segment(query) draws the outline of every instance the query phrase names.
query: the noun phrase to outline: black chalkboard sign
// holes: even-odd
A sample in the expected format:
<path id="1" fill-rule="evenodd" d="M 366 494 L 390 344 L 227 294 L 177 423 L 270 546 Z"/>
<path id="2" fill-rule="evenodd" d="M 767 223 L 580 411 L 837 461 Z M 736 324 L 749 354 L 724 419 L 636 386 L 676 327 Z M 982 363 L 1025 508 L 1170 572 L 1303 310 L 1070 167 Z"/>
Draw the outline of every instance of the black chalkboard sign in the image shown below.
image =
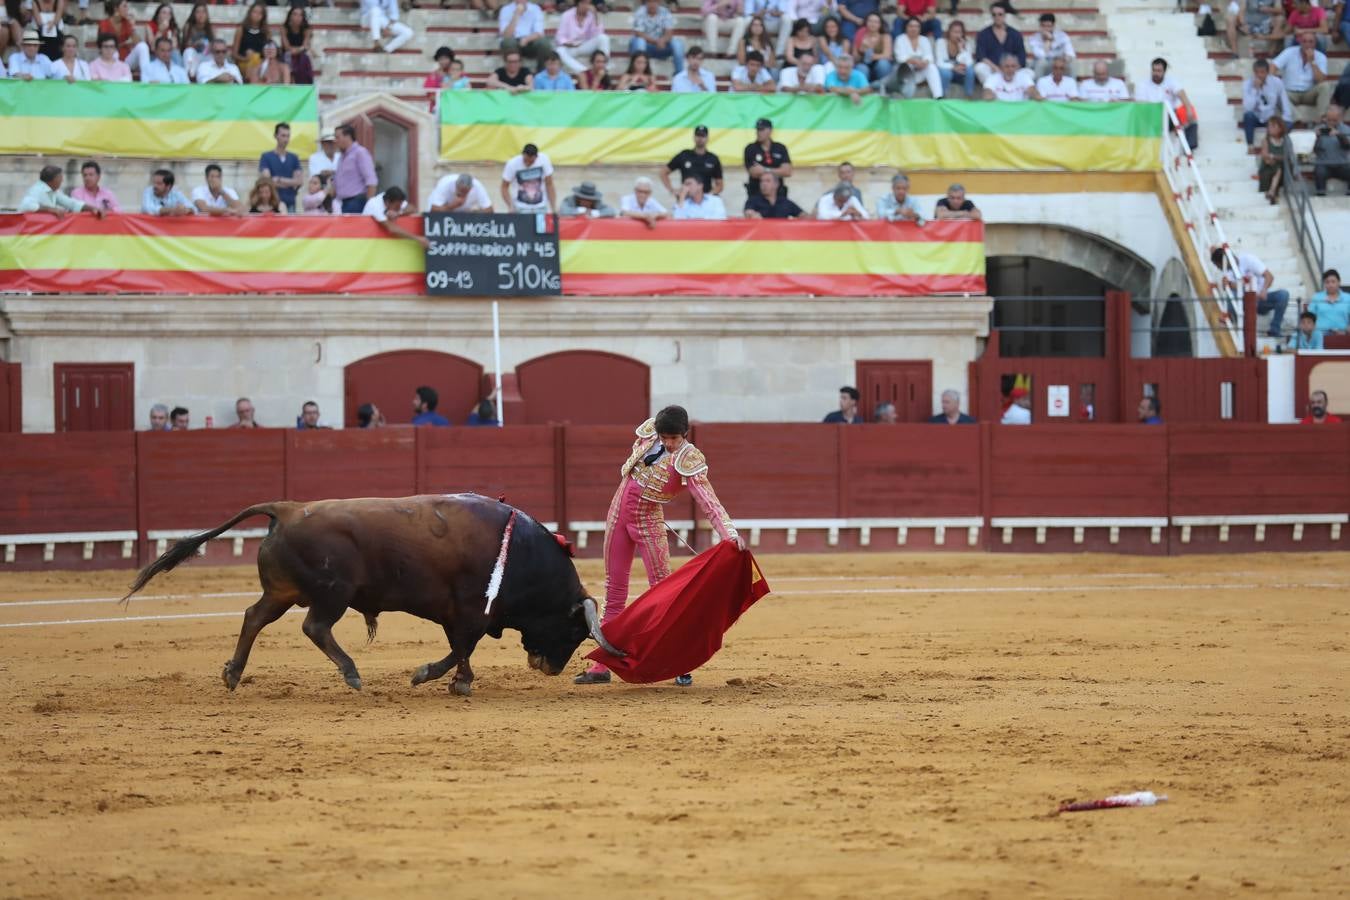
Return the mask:
<path id="1" fill-rule="evenodd" d="M 425 284 L 428 295 L 492 297 L 499 296 L 556 296 L 561 294 L 560 252 L 556 218 L 545 214 L 469 214 L 436 212 L 424 214 L 424 233 L 429 242 L 425 258 Z"/>

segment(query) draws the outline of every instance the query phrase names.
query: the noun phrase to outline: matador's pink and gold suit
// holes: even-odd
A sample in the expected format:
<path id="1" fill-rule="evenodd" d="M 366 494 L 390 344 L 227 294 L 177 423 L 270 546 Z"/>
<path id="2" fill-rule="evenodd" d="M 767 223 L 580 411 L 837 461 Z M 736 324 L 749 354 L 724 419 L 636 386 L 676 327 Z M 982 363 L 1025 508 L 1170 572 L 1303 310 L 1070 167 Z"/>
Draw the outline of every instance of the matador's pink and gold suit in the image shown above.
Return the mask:
<path id="1" fill-rule="evenodd" d="M 604 547 L 606 593 L 602 624 L 607 623 L 624 610 L 627 601 L 631 568 L 635 551 L 641 556 L 651 586 L 670 576 L 669 547 L 664 518 L 664 506 L 678 495 L 682 487 L 687 487 L 699 508 L 723 540 L 736 540 L 738 533 L 715 493 L 708 476 L 708 465 L 703 453 L 687 441 L 672 454 L 664 451 L 652 417 L 637 428 L 632 451 L 620 470 L 621 482 L 613 498 L 607 516 Z M 609 671 L 597 662 L 591 672 Z"/>

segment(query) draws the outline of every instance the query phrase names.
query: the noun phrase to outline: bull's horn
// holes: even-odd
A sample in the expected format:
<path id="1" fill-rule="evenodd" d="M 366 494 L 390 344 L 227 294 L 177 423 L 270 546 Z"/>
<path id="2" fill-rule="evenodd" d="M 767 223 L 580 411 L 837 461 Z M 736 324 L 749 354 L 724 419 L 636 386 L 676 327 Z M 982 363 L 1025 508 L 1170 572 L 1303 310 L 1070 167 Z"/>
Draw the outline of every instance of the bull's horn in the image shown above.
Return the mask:
<path id="1" fill-rule="evenodd" d="M 596 641 L 604 651 L 613 656 L 623 659 L 627 654 L 612 645 L 605 637 L 600 624 L 598 611 L 596 603 L 591 597 L 585 597 L 583 602 L 585 617 L 591 637 Z"/>

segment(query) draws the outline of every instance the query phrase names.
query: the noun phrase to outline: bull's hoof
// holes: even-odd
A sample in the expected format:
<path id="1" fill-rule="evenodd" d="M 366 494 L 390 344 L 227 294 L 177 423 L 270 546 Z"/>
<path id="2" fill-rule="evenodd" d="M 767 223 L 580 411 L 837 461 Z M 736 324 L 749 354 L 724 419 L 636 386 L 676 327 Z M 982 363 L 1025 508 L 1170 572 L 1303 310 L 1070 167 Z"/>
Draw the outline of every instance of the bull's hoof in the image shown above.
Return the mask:
<path id="1" fill-rule="evenodd" d="M 354 673 L 349 675 L 344 675 L 344 680 L 349 687 L 358 691 L 362 689 L 362 682 L 360 676 Z"/>
<path id="2" fill-rule="evenodd" d="M 223 667 L 222 676 L 225 685 L 229 691 L 234 691 L 239 683 L 240 675 L 233 670 L 231 662 L 227 662 Z"/>
<path id="3" fill-rule="evenodd" d="M 470 696 L 472 689 L 472 683 L 466 681 L 456 680 L 451 683 L 450 689 L 454 693 L 461 696 Z"/>
<path id="4" fill-rule="evenodd" d="M 430 664 L 424 664 L 417 669 L 413 674 L 411 680 L 412 686 L 418 686 L 431 680 Z"/>

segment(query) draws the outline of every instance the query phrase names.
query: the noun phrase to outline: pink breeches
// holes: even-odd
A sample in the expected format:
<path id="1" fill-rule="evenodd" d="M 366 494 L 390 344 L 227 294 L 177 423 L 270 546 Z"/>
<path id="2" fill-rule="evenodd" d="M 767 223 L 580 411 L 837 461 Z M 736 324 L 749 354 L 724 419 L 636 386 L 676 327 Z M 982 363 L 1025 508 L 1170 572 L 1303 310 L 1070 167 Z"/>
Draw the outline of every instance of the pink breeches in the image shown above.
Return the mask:
<path id="1" fill-rule="evenodd" d="M 628 596 L 631 568 L 635 553 L 641 556 L 648 578 L 649 585 L 654 585 L 670 575 L 669 550 L 662 505 L 641 499 L 642 486 L 629 478 L 616 494 L 609 510 L 604 544 L 605 584 L 605 605 L 601 623 L 607 623 L 624 610 Z M 605 667 L 597 663 L 591 667 L 593 671 L 606 671 Z"/>

